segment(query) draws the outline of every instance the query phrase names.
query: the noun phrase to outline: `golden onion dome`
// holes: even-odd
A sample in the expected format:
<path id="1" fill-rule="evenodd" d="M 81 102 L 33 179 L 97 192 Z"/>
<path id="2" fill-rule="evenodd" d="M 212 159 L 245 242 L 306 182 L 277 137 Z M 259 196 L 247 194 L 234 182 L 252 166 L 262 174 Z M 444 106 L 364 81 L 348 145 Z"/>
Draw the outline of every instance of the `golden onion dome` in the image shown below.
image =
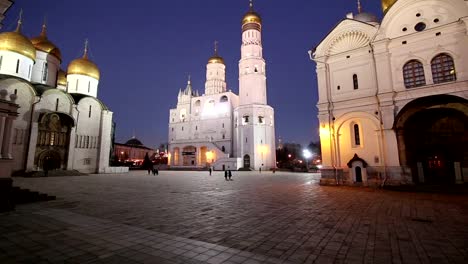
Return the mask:
<path id="1" fill-rule="evenodd" d="M 216 63 L 225 64 L 223 58 L 217 55 L 213 55 L 215 56 L 210 57 L 208 61 L 208 63 Z"/>
<path id="2" fill-rule="evenodd" d="M 244 25 L 250 23 L 254 23 L 261 24 L 262 21 L 260 15 L 257 13 L 253 11 L 253 4 L 252 0 L 250 0 L 249 9 L 249 10 L 244 16 L 242 20 L 242 25 Z"/>
<path id="3" fill-rule="evenodd" d="M 20 31 L 20 27 L 21 23 L 18 23 L 18 27 L 16 31 L 12 32 L 5 32 L 0 34 L 0 50 L 5 50 L 13 52 L 18 53 L 34 60 L 36 59 L 36 50 L 35 48 L 29 39 L 22 35 Z"/>
<path id="4" fill-rule="evenodd" d="M 45 52 L 54 56 L 61 61 L 62 59 L 61 53 L 59 49 L 53 43 L 48 40 L 46 33 L 46 26 L 44 25 L 43 24 L 42 29 L 40 36 L 32 38 L 31 41 L 35 48 L 38 50 Z"/>
<path id="5" fill-rule="evenodd" d="M 60 69 L 58 73 L 57 80 L 57 85 L 66 86 L 67 86 L 67 83 L 66 72 L 61 69 Z"/>
<path id="6" fill-rule="evenodd" d="M 87 55 L 88 49 L 87 45 L 88 45 L 86 40 L 84 54 L 82 58 L 79 58 L 74 60 L 70 63 L 68 67 L 67 72 L 68 75 L 72 74 L 76 74 L 88 76 L 96 79 L 99 80 L 100 76 L 100 72 L 96 64 L 89 60 Z"/>
<path id="7" fill-rule="evenodd" d="M 252 11 L 247 12 L 244 16 L 242 20 L 242 25 L 244 25 L 250 23 L 256 23 L 261 24 L 262 22 L 261 18 L 259 14 L 251 10 Z"/>

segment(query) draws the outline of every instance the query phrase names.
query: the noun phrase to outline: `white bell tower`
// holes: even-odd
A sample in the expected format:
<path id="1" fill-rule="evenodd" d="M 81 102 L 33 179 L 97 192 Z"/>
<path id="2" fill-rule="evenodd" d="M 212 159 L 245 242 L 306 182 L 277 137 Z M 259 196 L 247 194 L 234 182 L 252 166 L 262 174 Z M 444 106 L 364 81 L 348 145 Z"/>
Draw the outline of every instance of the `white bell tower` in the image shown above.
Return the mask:
<path id="1" fill-rule="evenodd" d="M 243 163 L 240 167 L 258 170 L 269 170 L 276 167 L 274 116 L 274 110 L 271 106 L 267 105 L 266 82 L 266 64 L 262 52 L 262 40 L 261 36 L 262 28 L 262 21 L 260 15 L 254 12 L 252 0 L 250 2 L 250 9 L 244 16 L 242 22 L 242 33 L 241 56 L 239 63 L 239 105 L 235 110 L 235 127 L 237 151 L 236 156 L 241 158 Z"/>

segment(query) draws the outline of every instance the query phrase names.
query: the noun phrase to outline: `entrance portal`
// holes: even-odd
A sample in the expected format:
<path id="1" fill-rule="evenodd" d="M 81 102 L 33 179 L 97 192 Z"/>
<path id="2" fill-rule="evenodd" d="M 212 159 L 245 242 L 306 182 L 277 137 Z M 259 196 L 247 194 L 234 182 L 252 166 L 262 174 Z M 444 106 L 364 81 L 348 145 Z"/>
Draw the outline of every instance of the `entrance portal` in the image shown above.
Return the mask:
<path id="1" fill-rule="evenodd" d="M 468 123 L 468 103 L 464 99 L 452 96 L 445 95 L 417 99 L 406 106 L 397 117 L 397 132 L 399 136 L 398 141 L 400 153 L 400 160 L 401 164 L 410 167 L 413 175 L 413 181 L 417 183 L 440 184 L 451 184 L 455 183 L 455 163 L 458 162 L 464 167 L 468 166 L 468 133 L 466 127 Z"/>
<path id="2" fill-rule="evenodd" d="M 183 155 L 183 166 L 194 166 L 196 163 L 196 148 L 193 146 L 187 146 L 183 148 L 182 157 Z"/>
<path id="3" fill-rule="evenodd" d="M 247 169 L 251 168 L 250 167 L 250 156 L 246 154 L 243 159 L 244 165 L 243 167 Z"/>

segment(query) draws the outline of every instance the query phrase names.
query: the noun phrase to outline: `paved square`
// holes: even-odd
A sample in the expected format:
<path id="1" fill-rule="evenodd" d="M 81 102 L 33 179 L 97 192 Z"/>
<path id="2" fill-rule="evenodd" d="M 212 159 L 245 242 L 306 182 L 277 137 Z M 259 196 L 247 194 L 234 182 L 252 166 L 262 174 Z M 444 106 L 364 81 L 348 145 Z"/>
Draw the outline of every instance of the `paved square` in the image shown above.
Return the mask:
<path id="1" fill-rule="evenodd" d="M 468 196 L 394 192 L 363 188 L 318 186 L 319 174 L 234 172 L 233 181 L 225 181 L 222 173 L 192 172 L 161 171 L 160 176 L 150 176 L 141 170 L 125 175 L 97 175 L 74 177 L 27 178 L 14 178 L 14 185 L 58 196 L 56 201 L 38 203 L 18 206 L 15 212 L 0 214 L 0 263 L 364 263 L 468 263 Z"/>

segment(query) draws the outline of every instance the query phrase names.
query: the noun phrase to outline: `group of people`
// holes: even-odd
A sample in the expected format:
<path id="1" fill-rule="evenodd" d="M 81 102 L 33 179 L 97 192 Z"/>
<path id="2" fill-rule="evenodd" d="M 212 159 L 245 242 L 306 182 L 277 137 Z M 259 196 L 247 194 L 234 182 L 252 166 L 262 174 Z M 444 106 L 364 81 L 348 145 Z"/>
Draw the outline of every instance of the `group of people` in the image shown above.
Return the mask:
<path id="1" fill-rule="evenodd" d="M 232 181 L 232 174 L 231 170 L 224 170 L 224 176 L 226 181 Z M 209 168 L 209 174 L 211 177 L 213 170 L 210 166 Z"/>
<path id="2" fill-rule="evenodd" d="M 147 168 L 148 174 L 149 176 L 150 174 L 151 172 L 154 175 L 159 175 L 158 165 L 154 164 L 152 166 Z"/>

